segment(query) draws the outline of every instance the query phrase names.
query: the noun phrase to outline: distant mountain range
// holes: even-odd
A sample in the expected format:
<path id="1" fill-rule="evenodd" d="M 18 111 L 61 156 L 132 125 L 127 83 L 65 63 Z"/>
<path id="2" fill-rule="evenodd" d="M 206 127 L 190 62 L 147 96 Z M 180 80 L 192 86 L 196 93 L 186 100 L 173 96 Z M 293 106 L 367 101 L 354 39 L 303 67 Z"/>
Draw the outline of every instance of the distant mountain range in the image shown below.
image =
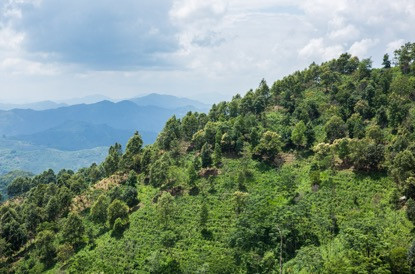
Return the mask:
<path id="1" fill-rule="evenodd" d="M 207 112 L 211 106 L 207 104 L 202 103 L 198 101 L 189 99 L 187 98 L 177 97 L 169 95 L 164 95 L 153 93 L 146 96 L 133 98 L 128 100 L 140 106 L 156 106 L 167 109 L 187 108 L 188 107 L 198 109 L 196 110 Z"/>
<path id="2" fill-rule="evenodd" d="M 118 102 L 106 100 L 90 104 L 65 105 L 48 101 L 35 103 L 24 106 L 32 108 L 15 108 L 7 110 L 0 110 L 0 135 L 3 139 L 0 143 L 0 151 L 19 144 L 15 150 L 19 156 L 24 143 L 32 147 L 32 151 L 37 150 L 38 153 L 50 153 L 49 149 L 65 152 L 83 151 L 83 157 L 101 161 L 102 155 L 102 147 L 105 151 L 109 146 L 117 142 L 124 146 L 137 129 L 142 136 L 145 144 L 153 143 L 167 120 L 173 115 L 180 117 L 184 116 L 188 111 L 196 111 L 203 112 L 208 110 L 209 106 L 197 101 L 168 95 L 150 94 L 146 96 Z M 87 157 L 88 151 L 95 148 L 101 148 L 98 153 L 97 149 L 91 151 L 94 156 Z M 7 162 L 10 167 L 20 167 L 11 160 Z M 35 172 L 38 168 L 27 168 L 27 162 L 25 170 Z M 66 154 L 68 161 L 73 162 L 70 154 Z M 3 172 L 9 171 L 4 167 L 0 167 Z M 18 160 L 12 154 L 11 159 Z M 63 162 L 60 166 L 65 166 Z"/>
<path id="3" fill-rule="evenodd" d="M 200 111 L 208 111 L 211 105 L 202 103 L 198 101 L 182 97 L 178 97 L 170 95 L 152 93 L 147 95 L 123 100 L 121 101 L 131 101 L 140 106 L 155 106 L 168 109 L 175 109 L 183 107 L 192 107 Z M 92 104 L 104 101 L 116 102 L 120 100 L 114 100 L 108 97 L 100 95 L 91 95 L 85 97 L 68 99 L 57 101 L 57 102 L 48 100 L 24 104 L 8 103 L 4 103 L 0 102 L 0 110 L 24 109 L 41 110 L 55 109 L 56 108 L 75 105 L 82 104 Z"/>
<path id="4" fill-rule="evenodd" d="M 51 101 L 39 101 L 41 102 L 37 102 L 25 104 L 18 104 L 4 103 L 0 103 L 0 110 L 9 110 L 18 108 L 22 109 L 43 110 L 56 108 L 66 106 L 68 105 L 65 103 L 58 103 Z"/>
<path id="5" fill-rule="evenodd" d="M 135 130 L 116 129 L 105 124 L 95 124 L 79 121 L 66 121 L 59 125 L 43 131 L 27 135 L 14 136 L 13 139 L 24 141 L 36 145 L 70 151 L 94 148 L 95 147 L 104 147 L 117 142 L 122 144 L 126 144 L 128 140 L 133 134 Z M 140 131 L 145 143 L 151 143 L 157 136 L 156 132 Z"/>

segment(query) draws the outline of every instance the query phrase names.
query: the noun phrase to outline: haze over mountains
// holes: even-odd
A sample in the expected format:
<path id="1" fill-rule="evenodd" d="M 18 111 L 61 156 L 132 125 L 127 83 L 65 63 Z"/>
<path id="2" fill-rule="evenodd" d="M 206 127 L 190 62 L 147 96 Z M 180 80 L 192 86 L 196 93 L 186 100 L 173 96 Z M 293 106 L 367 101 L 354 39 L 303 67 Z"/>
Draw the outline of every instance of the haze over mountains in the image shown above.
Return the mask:
<path id="1" fill-rule="evenodd" d="M 197 111 L 202 112 L 207 110 L 209 106 L 198 101 L 167 95 L 151 94 L 146 96 L 115 102 L 106 100 L 90 104 L 61 105 L 63 103 L 47 102 L 34 103 L 9 110 L 0 110 L 0 134 L 9 147 L 15 144 L 17 148 L 12 150 L 19 154 L 21 143 L 35 146 L 37 150 L 53 149 L 65 152 L 70 152 L 100 148 L 105 151 L 108 146 L 118 142 L 124 145 L 137 129 L 142 136 L 145 144 L 153 143 L 164 124 L 173 114 L 180 118 L 190 111 Z M 103 160 L 101 151 L 92 150 L 96 157 L 92 157 L 94 161 L 99 162 Z M 26 170 L 34 172 L 38 170 L 26 166 Z M 8 164 L 14 167 L 19 165 L 13 164 Z M 50 107 L 50 109 L 41 109 L 45 107 Z M 34 109 L 24 108 L 30 106 Z M 0 149 L 2 144 L 0 141 Z"/>

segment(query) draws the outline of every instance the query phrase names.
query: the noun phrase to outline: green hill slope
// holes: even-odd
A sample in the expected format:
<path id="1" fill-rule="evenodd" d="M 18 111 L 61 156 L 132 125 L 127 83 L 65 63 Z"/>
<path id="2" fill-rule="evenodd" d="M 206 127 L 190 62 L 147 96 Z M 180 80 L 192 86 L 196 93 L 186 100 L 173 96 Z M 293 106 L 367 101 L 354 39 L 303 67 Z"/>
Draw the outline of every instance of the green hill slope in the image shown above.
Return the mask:
<path id="1" fill-rule="evenodd" d="M 155 144 L 143 148 L 141 136 L 137 133 L 130 139 L 124 151 L 115 143 L 104 162 L 75 172 L 64 170 L 57 174 L 47 171 L 30 179 L 26 178 L 17 179 L 8 186 L 9 195 L 15 197 L 0 208 L 1 263 L 4 271 L 66 273 L 378 273 L 413 273 L 415 265 L 415 248 L 413 231 L 415 219 L 415 102 L 415 44 L 406 44 L 396 52 L 396 67 L 391 67 L 386 55 L 383 68 L 371 68 L 371 60 L 360 60 L 347 54 L 321 65 L 315 65 L 277 81 L 269 88 L 263 80 L 257 89 L 213 106 L 208 115 L 190 112 L 181 119 L 173 117 L 167 121 Z"/>

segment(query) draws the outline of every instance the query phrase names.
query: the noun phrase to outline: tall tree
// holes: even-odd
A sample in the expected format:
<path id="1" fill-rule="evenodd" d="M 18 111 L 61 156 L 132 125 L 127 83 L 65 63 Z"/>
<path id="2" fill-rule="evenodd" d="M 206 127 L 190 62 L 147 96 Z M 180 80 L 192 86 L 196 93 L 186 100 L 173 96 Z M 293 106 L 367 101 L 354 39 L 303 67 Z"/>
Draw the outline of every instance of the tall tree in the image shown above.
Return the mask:
<path id="1" fill-rule="evenodd" d="M 85 229 L 85 227 L 82 220 L 80 216 L 76 213 L 71 212 L 68 216 L 63 226 L 62 231 L 62 240 L 64 243 L 68 243 L 70 244 L 76 249 L 82 244 L 84 243 Z"/>

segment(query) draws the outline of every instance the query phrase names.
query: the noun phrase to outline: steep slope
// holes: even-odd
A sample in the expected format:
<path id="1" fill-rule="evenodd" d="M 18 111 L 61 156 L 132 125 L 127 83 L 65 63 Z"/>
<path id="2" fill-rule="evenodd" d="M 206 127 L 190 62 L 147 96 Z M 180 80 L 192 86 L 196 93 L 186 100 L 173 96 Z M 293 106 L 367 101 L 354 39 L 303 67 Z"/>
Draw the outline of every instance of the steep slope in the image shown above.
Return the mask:
<path id="1" fill-rule="evenodd" d="M 387 61 L 383 68 L 373 69 L 370 61 L 344 54 L 337 59 L 295 73 L 275 82 L 270 89 L 264 80 L 256 90 L 251 90 L 243 96 L 237 95 L 230 101 L 213 105 L 209 114 L 189 113 L 181 119 L 170 118 L 154 144 L 143 148 L 140 135 L 133 134 L 123 152 L 119 145 L 114 145 L 102 165 L 86 168 L 75 173 L 65 170 L 57 174 L 47 171 L 31 179 L 24 178 L 13 181 L 9 188 L 16 197 L 0 208 L 0 235 L 4 252 L 0 261 L 4 271 L 70 273 L 106 272 L 151 273 L 413 273 L 415 269 L 415 245 L 413 232 L 415 220 L 415 102 L 415 67 L 415 44 L 406 44 L 396 53 L 397 67 L 391 67 Z M 400 58 L 403 50 L 411 52 L 412 59 Z"/>

